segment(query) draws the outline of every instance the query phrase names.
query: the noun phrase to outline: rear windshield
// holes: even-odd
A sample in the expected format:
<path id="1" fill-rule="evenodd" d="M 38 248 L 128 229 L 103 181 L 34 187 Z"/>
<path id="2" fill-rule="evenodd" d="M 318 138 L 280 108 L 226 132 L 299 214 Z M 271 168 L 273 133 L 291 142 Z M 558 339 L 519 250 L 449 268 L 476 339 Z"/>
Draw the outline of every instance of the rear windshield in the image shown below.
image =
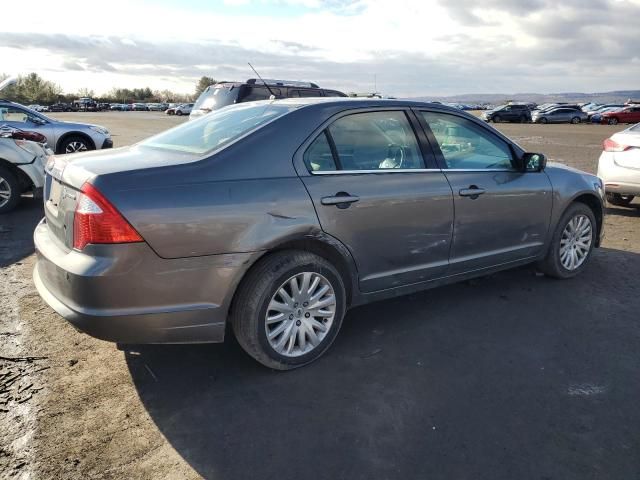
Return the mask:
<path id="1" fill-rule="evenodd" d="M 259 103 L 237 104 L 182 124 L 143 141 L 138 145 L 201 155 L 223 147 L 248 133 L 281 116 L 296 108 L 296 105 L 276 105 L 270 102 L 261 102 Z"/>
<path id="2" fill-rule="evenodd" d="M 201 94 L 196 101 L 194 105 L 194 110 L 199 110 L 212 111 L 235 103 L 240 89 L 239 86 L 231 84 L 219 84 L 207 87 Z"/>

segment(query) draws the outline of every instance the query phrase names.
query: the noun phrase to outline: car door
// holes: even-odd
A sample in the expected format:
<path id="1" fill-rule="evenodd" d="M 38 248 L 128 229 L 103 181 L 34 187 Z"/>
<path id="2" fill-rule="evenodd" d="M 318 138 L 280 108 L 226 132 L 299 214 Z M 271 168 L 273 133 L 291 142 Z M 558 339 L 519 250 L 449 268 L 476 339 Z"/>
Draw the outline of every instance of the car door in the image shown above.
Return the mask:
<path id="1" fill-rule="evenodd" d="M 453 113 L 424 110 L 418 113 L 436 154 L 436 158 L 453 190 L 455 212 L 454 233 L 450 258 L 449 274 L 456 274 L 509 263 L 539 255 L 542 251 L 549 226 L 552 203 L 552 190 L 550 181 L 544 172 L 526 172 L 521 169 L 513 147 L 492 129 L 478 122 Z"/>
<path id="2" fill-rule="evenodd" d="M 343 243 L 350 251 L 357 265 L 360 288 L 364 293 L 435 279 L 446 274 L 453 227 L 453 202 L 451 189 L 444 175 L 436 166 L 431 152 L 423 150 L 424 142 L 419 143 L 415 134 L 424 135 L 411 111 L 400 109 L 369 109 L 342 113 L 328 121 L 298 150 L 295 161 L 296 168 L 310 195 L 323 230 Z"/>
<path id="3" fill-rule="evenodd" d="M 624 121 L 630 123 L 636 123 L 640 122 L 640 107 L 632 107 L 634 108 L 630 108 L 628 113 L 625 117 Z"/>

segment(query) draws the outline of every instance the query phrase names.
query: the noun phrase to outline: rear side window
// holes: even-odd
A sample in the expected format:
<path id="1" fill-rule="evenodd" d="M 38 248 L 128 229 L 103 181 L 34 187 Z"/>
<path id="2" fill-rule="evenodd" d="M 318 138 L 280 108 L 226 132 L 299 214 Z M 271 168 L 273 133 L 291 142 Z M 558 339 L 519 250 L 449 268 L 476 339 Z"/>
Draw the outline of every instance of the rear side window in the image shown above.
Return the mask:
<path id="1" fill-rule="evenodd" d="M 305 160 L 310 171 L 330 171 L 338 169 L 349 171 L 408 169 L 424 169 L 424 162 L 414 132 L 404 112 L 400 111 L 382 111 L 347 115 L 336 120 L 314 141 L 305 154 Z M 328 161 L 330 153 L 332 161 Z M 318 161 L 321 156 L 324 160 Z"/>
<path id="2" fill-rule="evenodd" d="M 263 86 L 246 86 L 240 101 L 245 102 L 264 100 L 268 100 L 272 94 L 277 98 L 281 98 L 282 94 L 280 89 L 275 87 L 270 87 L 270 90 Z"/>
<path id="3" fill-rule="evenodd" d="M 289 94 L 290 97 L 295 98 L 302 98 L 321 97 L 322 95 L 321 91 L 317 90 L 312 90 L 298 89 L 294 90 L 290 89 Z"/>
<path id="4" fill-rule="evenodd" d="M 347 96 L 343 93 L 338 91 L 330 90 L 324 90 L 324 96 L 327 97 L 344 97 Z"/>
<path id="5" fill-rule="evenodd" d="M 514 170 L 516 166 L 509 147 L 506 143 L 484 128 L 467 119 L 446 113 L 420 112 L 433 133 L 439 146 L 448 169 L 476 170 L 495 169 Z"/>
<path id="6" fill-rule="evenodd" d="M 263 104 L 244 103 L 227 107 L 183 124 L 161 133 L 142 142 L 138 145 L 196 154 L 203 154 L 215 150 L 232 142 L 246 134 L 283 115 L 294 109 L 294 106 L 276 105 L 271 103 Z"/>

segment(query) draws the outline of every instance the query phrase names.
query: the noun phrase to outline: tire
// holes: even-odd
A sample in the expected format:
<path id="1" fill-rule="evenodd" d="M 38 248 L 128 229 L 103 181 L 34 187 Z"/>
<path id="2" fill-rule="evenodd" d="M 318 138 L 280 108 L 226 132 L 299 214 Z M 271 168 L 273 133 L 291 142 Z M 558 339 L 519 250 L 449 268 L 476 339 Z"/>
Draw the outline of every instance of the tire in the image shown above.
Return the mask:
<path id="1" fill-rule="evenodd" d="M 496 123 L 500 123 L 501 121 L 501 117 L 498 115 L 497 115 L 493 117 L 493 122 Z"/>
<path id="2" fill-rule="evenodd" d="M 526 116 L 521 116 L 520 119 L 520 123 L 527 123 L 527 119 Z"/>
<path id="3" fill-rule="evenodd" d="M 71 153 L 75 153 L 85 151 L 93 150 L 96 148 L 91 141 L 82 136 L 76 135 L 72 135 L 67 137 L 59 144 L 57 152 L 59 154 Z"/>
<path id="4" fill-rule="evenodd" d="M 611 125 L 617 125 L 619 122 L 617 118 L 613 117 L 608 120 L 608 124 Z"/>
<path id="5" fill-rule="evenodd" d="M 183 115 L 182 111 L 178 110 L 174 113 L 176 114 L 174 115 L 181 116 Z"/>
<path id="6" fill-rule="evenodd" d="M 623 195 L 616 193 L 606 193 L 606 198 L 609 203 L 615 206 L 628 207 L 631 202 L 633 201 L 634 197 L 633 195 Z"/>
<path id="7" fill-rule="evenodd" d="M 566 279 L 574 277 L 583 271 L 590 261 L 596 241 L 597 229 L 597 225 L 594 213 L 588 206 L 580 202 L 576 202 L 569 206 L 560 219 L 555 229 L 549 249 L 545 258 L 538 263 L 538 267 L 545 275 L 560 279 Z M 587 253 L 579 265 L 574 268 L 567 268 L 561 257 L 561 241 L 571 241 L 563 237 L 570 222 L 581 218 L 586 218 L 590 223 L 590 238 L 588 248 L 582 251 Z"/>
<path id="8" fill-rule="evenodd" d="M 579 124 L 580 122 L 580 118 L 578 117 L 574 117 L 571 119 L 571 123 L 574 124 Z"/>
<path id="9" fill-rule="evenodd" d="M 340 329 L 346 308 L 346 294 L 343 280 L 336 268 L 323 258 L 308 252 L 293 250 L 287 250 L 270 255 L 259 261 L 242 282 L 232 304 L 231 324 L 238 342 L 247 353 L 260 363 L 275 370 L 288 370 L 304 366 L 319 358 L 331 345 Z M 335 304 L 326 307 L 333 311 L 332 320 L 325 311 L 323 316 L 312 317 L 300 304 L 293 304 L 296 298 L 289 281 L 293 276 L 309 274 L 309 282 L 313 287 L 314 281 L 310 278 L 320 278 L 313 293 L 319 293 L 328 284 L 330 289 L 314 301 L 329 301 L 332 288 Z M 288 308 L 279 293 L 283 288 L 290 297 L 291 304 L 297 305 L 294 310 Z M 314 322 L 322 326 L 326 324 L 330 325 L 326 331 L 316 329 L 307 322 Z M 272 301 L 286 308 L 274 310 L 268 308 Z M 267 331 L 274 333 L 282 327 L 282 332 L 269 340 Z M 281 316 L 283 320 L 276 320 L 267 325 L 267 315 L 274 318 Z M 308 329 L 313 330 L 315 338 L 318 343 L 314 346 Z M 294 345 L 290 353 L 286 353 L 292 338 Z M 276 347 L 283 341 L 280 352 Z M 298 333 L 290 334 L 293 328 Z M 299 300 L 305 300 L 303 295 Z"/>
<path id="10" fill-rule="evenodd" d="M 4 165 L 0 165 L 0 214 L 8 213 L 16 207 L 20 201 L 21 197 L 21 192 L 18 180 L 14 172 Z"/>
<path id="11" fill-rule="evenodd" d="M 542 117 L 541 119 L 540 117 L 539 123 L 546 124 L 548 123 L 548 119 L 546 117 Z"/>

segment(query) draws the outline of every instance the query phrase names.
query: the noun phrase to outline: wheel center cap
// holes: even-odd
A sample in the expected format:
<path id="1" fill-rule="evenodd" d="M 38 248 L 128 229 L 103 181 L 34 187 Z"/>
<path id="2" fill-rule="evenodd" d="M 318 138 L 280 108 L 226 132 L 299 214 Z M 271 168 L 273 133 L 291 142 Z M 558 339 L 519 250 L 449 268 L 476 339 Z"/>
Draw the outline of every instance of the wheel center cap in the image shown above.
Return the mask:
<path id="1" fill-rule="evenodd" d="M 302 309 L 298 309 L 296 312 L 296 316 L 299 318 L 301 317 L 303 313 Z"/>

